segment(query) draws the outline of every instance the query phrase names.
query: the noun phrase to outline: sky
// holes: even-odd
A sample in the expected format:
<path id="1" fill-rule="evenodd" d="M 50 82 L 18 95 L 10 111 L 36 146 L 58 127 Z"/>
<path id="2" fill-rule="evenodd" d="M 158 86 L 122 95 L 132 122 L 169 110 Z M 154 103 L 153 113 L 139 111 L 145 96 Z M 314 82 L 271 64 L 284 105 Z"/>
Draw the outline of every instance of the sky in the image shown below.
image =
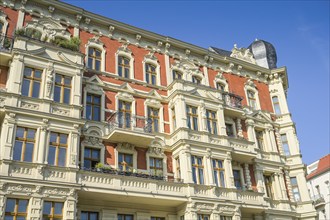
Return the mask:
<path id="1" fill-rule="evenodd" d="M 277 67 L 287 66 L 289 80 L 288 99 L 289 109 L 296 124 L 297 133 L 304 164 L 309 164 L 330 153 L 329 136 L 329 22 L 329 1 L 279 1 L 158 1 L 154 0 L 145 1 L 77 0 L 65 0 L 63 1 L 84 9 L 130 25 L 206 48 L 213 46 L 227 50 L 231 50 L 236 43 L 238 47 L 248 47 L 256 38 L 266 40 L 274 45 L 277 53 Z"/>

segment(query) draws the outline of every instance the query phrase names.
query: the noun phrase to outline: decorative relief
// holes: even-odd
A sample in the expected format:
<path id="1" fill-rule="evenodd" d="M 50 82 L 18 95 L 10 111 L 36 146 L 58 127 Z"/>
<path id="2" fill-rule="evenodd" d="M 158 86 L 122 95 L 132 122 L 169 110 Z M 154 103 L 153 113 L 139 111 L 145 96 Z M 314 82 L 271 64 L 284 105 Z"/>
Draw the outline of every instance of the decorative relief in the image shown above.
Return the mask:
<path id="1" fill-rule="evenodd" d="M 34 192 L 33 191 L 33 188 L 29 186 L 17 185 L 9 185 L 7 188 L 8 195 L 9 194 L 11 194 L 15 192 L 30 193 Z"/>
<path id="2" fill-rule="evenodd" d="M 131 144 L 127 143 L 119 143 L 117 146 L 117 150 L 120 151 L 127 151 L 131 152 L 135 151 L 135 146 Z"/>
<path id="3" fill-rule="evenodd" d="M 27 109 L 34 110 L 38 110 L 39 109 L 39 105 L 23 101 L 21 103 L 21 107 Z"/>
<path id="4" fill-rule="evenodd" d="M 56 188 L 44 188 L 43 190 L 43 194 L 46 196 L 54 195 L 59 196 L 64 196 L 68 194 L 67 190 L 60 189 Z"/>
<path id="5" fill-rule="evenodd" d="M 190 134 L 189 137 L 190 140 L 194 140 L 197 141 L 201 140 L 201 137 L 197 135 L 194 135 Z"/>
<path id="6" fill-rule="evenodd" d="M 46 95 L 49 99 L 50 98 L 53 86 L 54 69 L 52 64 L 51 63 L 47 69 L 47 73 L 46 86 Z"/>
<path id="7" fill-rule="evenodd" d="M 230 57 L 231 57 L 246 61 L 253 64 L 256 64 L 256 62 L 254 58 L 252 53 L 251 53 L 249 49 L 245 48 L 237 48 L 237 44 L 234 44 L 234 48 L 232 49 Z"/>
<path id="8" fill-rule="evenodd" d="M 236 209 L 235 208 L 231 206 L 226 206 L 228 205 L 224 206 L 220 204 L 218 206 L 219 211 L 222 212 L 232 212 Z"/>
<path id="9" fill-rule="evenodd" d="M 66 116 L 69 116 L 70 112 L 69 110 L 64 109 L 57 107 L 53 106 L 52 109 L 52 113 L 55 114 Z"/>
<path id="10" fill-rule="evenodd" d="M 152 155 L 159 156 L 163 157 L 164 155 L 164 150 L 160 147 L 149 147 L 148 152 L 148 154 Z"/>
<path id="11" fill-rule="evenodd" d="M 198 210 L 213 210 L 215 205 L 216 204 L 202 203 L 195 203 L 193 207 Z"/>

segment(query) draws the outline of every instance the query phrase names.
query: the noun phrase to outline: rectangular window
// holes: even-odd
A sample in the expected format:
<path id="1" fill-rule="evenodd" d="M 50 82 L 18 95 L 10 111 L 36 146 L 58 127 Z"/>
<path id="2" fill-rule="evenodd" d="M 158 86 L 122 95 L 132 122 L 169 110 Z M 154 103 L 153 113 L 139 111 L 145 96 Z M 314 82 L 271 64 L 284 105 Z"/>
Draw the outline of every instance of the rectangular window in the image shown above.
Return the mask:
<path id="1" fill-rule="evenodd" d="M 294 200 L 297 202 L 301 201 L 299 189 L 297 179 L 296 177 L 291 177 L 290 179 L 292 188 L 292 192 L 294 197 Z"/>
<path id="2" fill-rule="evenodd" d="M 207 125 L 208 131 L 212 134 L 217 134 L 217 120 L 216 115 L 217 115 L 215 111 L 207 110 L 206 109 Z"/>
<path id="3" fill-rule="evenodd" d="M 235 135 L 234 130 L 234 125 L 229 123 L 225 123 L 227 136 L 232 137 L 236 136 Z"/>
<path id="4" fill-rule="evenodd" d="M 96 164 L 100 162 L 100 151 L 99 149 L 91 148 L 85 148 L 84 151 L 84 167 L 87 168 L 94 168 Z"/>
<path id="5" fill-rule="evenodd" d="M 119 56 L 118 59 L 118 75 L 122 77 L 129 78 L 130 78 L 130 59 L 126 57 L 122 56 Z"/>
<path id="6" fill-rule="evenodd" d="M 217 83 L 216 86 L 217 89 L 221 91 L 225 91 L 225 85 L 221 83 Z"/>
<path id="7" fill-rule="evenodd" d="M 268 197 L 273 199 L 274 197 L 274 195 L 272 185 L 272 177 L 270 176 L 264 176 L 265 185 L 266 189 L 266 192 Z"/>
<path id="8" fill-rule="evenodd" d="M 165 220 L 165 218 L 163 217 L 151 217 L 151 220 Z"/>
<path id="9" fill-rule="evenodd" d="M 89 120 L 100 121 L 101 119 L 101 96 L 92 94 L 87 94 L 86 101 L 86 119 Z"/>
<path id="10" fill-rule="evenodd" d="M 15 142 L 13 152 L 13 160 L 29 162 L 32 162 L 35 142 L 35 136 L 36 130 L 34 129 L 19 127 L 17 127 L 16 132 Z"/>
<path id="11" fill-rule="evenodd" d="M 204 214 L 197 214 L 197 220 L 210 220 L 210 215 Z"/>
<path id="12" fill-rule="evenodd" d="M 223 166 L 223 162 L 222 160 L 212 159 L 212 161 L 214 177 L 215 182 L 218 187 L 225 187 L 225 170 Z"/>
<path id="13" fill-rule="evenodd" d="M 147 110 L 148 118 L 148 122 L 151 123 L 151 127 L 153 132 L 159 132 L 159 109 L 154 108 L 150 107 L 149 106 Z"/>
<path id="14" fill-rule="evenodd" d="M 37 98 L 39 98 L 40 89 L 42 77 L 42 70 L 40 70 L 28 67 L 25 67 L 24 70 L 23 78 L 22 91 L 22 95 L 25 96 Z"/>
<path id="15" fill-rule="evenodd" d="M 132 119 L 131 118 L 131 102 L 128 102 L 119 100 L 118 113 L 118 119 L 119 127 L 122 128 L 131 128 L 131 123 Z"/>
<path id="16" fill-rule="evenodd" d="M 264 150 L 264 145 L 263 132 L 261 131 L 255 131 L 257 140 L 258 148 L 262 150 Z"/>
<path id="17" fill-rule="evenodd" d="M 155 66 L 151 64 L 147 63 L 146 65 L 145 63 L 146 78 L 146 82 L 150 84 L 155 85 L 157 84 L 157 81 L 156 66 Z"/>
<path id="18" fill-rule="evenodd" d="M 81 214 L 81 220 L 99 220 L 99 214 L 100 213 L 96 212 L 82 211 Z"/>
<path id="19" fill-rule="evenodd" d="M 99 71 L 100 71 L 101 63 L 101 51 L 95 48 L 90 47 L 88 51 L 88 68 L 93 69 Z"/>
<path id="20" fill-rule="evenodd" d="M 134 216 L 133 215 L 123 214 L 118 214 L 118 220 L 134 220 Z"/>
<path id="21" fill-rule="evenodd" d="M 280 115 L 281 113 L 280 105 L 279 100 L 277 96 L 273 96 L 275 97 L 272 97 L 272 99 L 274 110 L 276 115 Z"/>
<path id="22" fill-rule="evenodd" d="M 252 91 L 248 90 L 247 92 L 248 96 L 248 102 L 250 107 L 254 110 L 256 109 L 256 100 L 255 93 Z"/>
<path id="23" fill-rule="evenodd" d="M 180 160 L 178 156 L 175 160 L 176 166 L 176 177 L 177 179 L 181 179 L 181 175 L 180 164 Z"/>
<path id="24" fill-rule="evenodd" d="M 64 203 L 62 202 L 56 202 L 48 201 L 44 201 L 43 208 L 43 220 L 58 220 L 63 219 L 63 211 Z"/>
<path id="25" fill-rule="evenodd" d="M 202 84 L 201 83 L 201 78 L 200 78 L 197 76 L 193 76 L 192 78 L 192 82 L 198 85 Z"/>
<path id="26" fill-rule="evenodd" d="M 220 216 L 220 220 L 232 220 L 232 217 L 228 216 Z"/>
<path id="27" fill-rule="evenodd" d="M 49 149 L 48 156 L 48 164 L 58 166 L 65 166 L 66 164 L 66 158 L 68 143 L 67 145 L 68 139 L 68 135 L 66 134 L 51 132 L 50 135 Z"/>
<path id="28" fill-rule="evenodd" d="M 171 108 L 172 117 L 172 121 L 173 131 L 175 131 L 177 127 L 176 122 L 175 108 L 173 108 L 175 107 Z"/>
<path id="29" fill-rule="evenodd" d="M 182 73 L 180 71 L 174 70 L 172 72 L 173 76 L 173 80 L 180 79 L 182 79 Z"/>
<path id="30" fill-rule="evenodd" d="M 152 175 L 159 175 L 159 176 L 163 175 L 163 159 L 161 158 L 156 158 L 150 157 L 149 160 L 149 168 Z"/>
<path id="31" fill-rule="evenodd" d="M 196 131 L 198 130 L 198 120 L 197 107 L 195 107 L 187 105 L 186 108 L 187 120 L 187 124 L 188 128 Z"/>
<path id="32" fill-rule="evenodd" d="M 132 154 L 118 153 L 118 168 L 122 171 L 129 171 L 133 170 L 133 156 Z"/>
<path id="33" fill-rule="evenodd" d="M 203 158 L 201 157 L 195 156 L 191 156 L 192 167 L 192 171 L 193 179 L 194 183 L 199 184 L 204 184 L 204 173 Z"/>
<path id="34" fill-rule="evenodd" d="M 71 83 L 72 77 L 64 76 L 65 75 L 56 74 L 55 80 L 54 95 L 54 101 L 61 103 L 70 104 L 71 85 Z"/>
<path id="35" fill-rule="evenodd" d="M 241 174 L 240 170 L 233 170 L 234 182 L 235 187 L 238 189 L 242 189 L 242 185 Z"/>
<path id="36" fill-rule="evenodd" d="M 281 140 L 284 153 L 286 156 L 290 156 L 290 151 L 288 142 L 287 137 L 287 135 L 285 134 L 281 134 Z"/>
<path id="37" fill-rule="evenodd" d="M 29 201 L 25 199 L 19 199 L 7 198 L 6 202 L 5 215 L 5 220 L 26 220 L 27 214 L 27 210 Z"/>

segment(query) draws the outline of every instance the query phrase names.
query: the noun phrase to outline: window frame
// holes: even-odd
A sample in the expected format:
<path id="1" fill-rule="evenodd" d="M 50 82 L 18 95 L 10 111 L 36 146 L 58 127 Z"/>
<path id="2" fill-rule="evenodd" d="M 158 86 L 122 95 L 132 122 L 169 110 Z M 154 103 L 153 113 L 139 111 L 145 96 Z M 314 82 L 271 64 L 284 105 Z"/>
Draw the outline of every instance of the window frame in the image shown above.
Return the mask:
<path id="1" fill-rule="evenodd" d="M 203 78 L 197 75 L 193 75 L 192 78 L 192 83 L 196 84 L 197 85 L 202 85 L 202 82 Z"/>
<path id="2" fill-rule="evenodd" d="M 180 70 L 176 69 L 172 69 L 172 78 L 173 82 L 175 80 L 183 80 L 183 72 Z M 177 77 L 178 76 L 180 77 Z"/>
<path id="3" fill-rule="evenodd" d="M 87 68 L 93 70 L 97 71 L 101 71 L 102 61 L 102 50 L 96 47 L 92 46 L 89 46 L 87 52 Z M 96 69 L 96 64 L 97 60 L 99 63 L 99 69 Z M 97 56 L 97 52 L 99 52 L 99 56 Z M 90 52 L 92 49 L 92 55 Z M 91 64 L 90 62 L 91 59 Z"/>
<path id="4" fill-rule="evenodd" d="M 121 218 L 120 220 L 126 220 L 127 217 L 133 217 L 130 219 L 134 220 L 134 215 L 132 214 L 124 214 L 118 213 L 117 215 L 117 219 L 119 220 L 120 215 L 121 216 L 125 218 Z"/>
<path id="5" fill-rule="evenodd" d="M 287 133 L 282 133 L 284 134 L 280 134 L 281 142 L 283 151 L 285 156 L 291 156 L 291 154 L 289 142 Z M 285 140 L 283 140 L 283 137 L 285 137 Z"/>
<path id="6" fill-rule="evenodd" d="M 92 169 L 95 168 L 95 167 L 97 163 L 101 163 L 101 149 L 93 147 L 89 147 L 87 146 L 83 148 L 84 152 L 84 158 L 83 156 L 84 163 L 83 161 L 84 168 L 88 169 Z M 93 158 L 93 151 L 98 151 L 99 153 L 99 155 L 98 159 Z M 85 151 L 87 150 L 88 150 L 92 151 L 90 153 L 91 157 L 86 157 Z M 91 161 L 91 167 L 86 167 L 86 163 L 85 162 L 86 160 Z M 95 163 L 95 164 L 93 167 L 93 163 Z"/>
<path id="7" fill-rule="evenodd" d="M 118 99 L 118 106 L 117 111 L 118 113 L 117 118 L 118 124 L 120 128 L 129 129 L 131 129 L 133 126 L 133 120 L 132 113 L 133 115 L 132 108 L 132 103 L 133 102 L 129 101 Z M 127 106 L 129 106 L 129 109 L 127 109 Z M 129 115 L 129 118 L 127 118 L 127 115 Z M 126 120 L 130 119 L 129 120 L 129 121 Z"/>
<path id="8" fill-rule="evenodd" d="M 151 131 L 156 133 L 160 132 L 160 109 L 156 107 L 151 106 L 147 106 L 147 117 L 148 123 L 151 122 Z M 153 114 L 156 112 L 157 112 L 157 114 Z M 157 123 L 154 122 L 156 121 Z"/>
<path id="9" fill-rule="evenodd" d="M 22 146 L 20 160 L 18 160 L 16 161 L 32 162 L 34 161 L 35 148 L 36 142 L 37 129 L 30 128 L 26 127 L 18 126 L 16 127 L 15 136 L 15 140 L 13 148 L 13 159 L 14 161 L 14 156 L 16 145 L 16 141 L 18 141 L 22 142 Z M 25 161 L 24 158 L 25 160 L 26 144 L 29 143 L 33 143 L 33 148 L 32 152 L 31 161 Z M 23 134 L 23 138 L 17 137 L 17 132 L 20 128 L 24 129 Z M 27 138 L 28 132 L 29 130 L 33 130 L 34 132 L 34 139 Z"/>
<path id="10" fill-rule="evenodd" d="M 87 220 L 90 220 L 90 214 L 97 214 L 97 220 L 99 220 L 99 215 L 100 217 L 99 212 L 95 211 L 81 211 L 80 218 L 81 219 L 82 219 L 81 215 L 82 217 L 82 213 L 87 213 L 88 215 Z"/>
<path id="11" fill-rule="evenodd" d="M 205 183 L 205 172 L 204 167 L 205 169 L 204 161 L 204 157 L 202 156 L 195 155 L 191 155 L 191 162 L 192 168 L 191 166 L 192 172 L 192 179 L 195 184 L 204 185 Z M 197 163 L 194 163 L 194 161 L 197 161 Z M 199 161 L 201 161 L 201 164 L 199 164 Z M 202 178 L 201 176 L 202 173 Z"/>
<path id="12" fill-rule="evenodd" d="M 213 178 L 215 183 L 217 187 L 226 187 L 226 176 L 224 160 L 222 159 L 220 159 L 212 158 L 212 164 Z M 222 167 L 220 167 L 219 162 L 223 163 L 222 164 Z M 214 164 L 218 165 L 215 168 Z M 216 173 L 217 175 L 214 174 Z M 222 173 L 223 175 L 220 174 Z M 223 180 L 222 178 L 223 176 Z"/>
<path id="13" fill-rule="evenodd" d="M 217 111 L 209 110 L 211 109 L 206 109 L 206 119 L 208 132 L 215 135 L 218 135 L 218 130 L 219 130 L 218 128 Z"/>
<path id="14" fill-rule="evenodd" d="M 37 98 L 41 98 L 41 94 L 43 79 L 44 71 L 41 69 L 36 68 L 28 66 L 25 66 L 23 69 L 22 82 L 21 91 L 21 95 L 27 97 Z M 28 80 L 29 82 L 28 94 L 27 95 L 23 94 L 23 92 L 24 80 Z M 39 83 L 39 89 L 37 97 L 34 97 L 33 94 L 35 89 L 35 83 Z M 31 78 L 30 76 L 26 76 L 25 73 L 26 69 L 31 69 Z M 40 72 L 40 78 L 35 77 L 36 70 Z"/>
<path id="15" fill-rule="evenodd" d="M 102 104 L 103 98 L 102 100 L 102 95 L 91 93 L 87 92 L 85 99 L 85 110 L 86 108 L 85 118 L 88 120 L 95 121 L 101 121 L 102 119 L 101 115 L 102 111 Z M 94 108 L 97 108 L 95 107 L 99 107 L 99 119 L 97 120 L 94 117 Z M 91 118 L 86 118 L 90 115 L 87 115 L 87 107 L 90 106 L 91 106 Z M 94 100 L 96 96 L 97 97 L 100 99 L 100 103 L 98 104 L 94 104 Z M 88 101 L 88 96 L 92 97 L 91 100 L 93 101 L 89 102 Z"/>
<path id="16" fill-rule="evenodd" d="M 133 171 L 134 167 L 134 155 L 132 153 L 128 153 L 118 152 L 118 159 L 117 166 L 119 170 L 124 171 Z M 131 156 L 132 164 L 128 164 L 125 160 L 126 156 Z M 121 163 L 119 160 L 120 155 L 124 156 L 124 159 Z M 130 165 L 132 166 L 129 166 Z M 124 168 L 121 168 L 122 167 Z"/>
<path id="17" fill-rule="evenodd" d="M 301 197 L 299 187 L 298 181 L 296 176 L 292 177 L 290 177 L 290 181 L 291 185 L 293 198 L 295 201 L 296 202 L 301 202 Z M 294 179 L 296 184 L 293 184 L 293 181 Z M 297 191 L 296 192 L 293 190 L 297 189 Z M 295 196 L 298 195 L 298 197 Z"/>
<path id="18" fill-rule="evenodd" d="M 69 104 L 71 103 L 72 85 L 72 76 L 68 76 L 63 74 L 57 73 L 55 74 L 54 87 L 54 95 L 53 97 L 55 102 L 61 103 L 64 104 Z M 55 93 L 56 95 L 55 88 L 58 87 L 60 88 L 60 100 L 58 101 L 55 100 Z M 64 98 L 65 93 L 65 89 L 69 89 L 69 96 L 68 103 L 64 102 L 65 96 Z M 61 78 L 61 83 L 57 83 L 56 80 L 57 76 L 60 76 Z M 70 78 L 70 86 L 69 84 L 65 84 L 65 80 L 66 78 Z"/>
<path id="19" fill-rule="evenodd" d="M 63 215 L 64 207 L 64 202 L 52 201 L 47 201 L 47 200 L 43 202 L 43 207 L 42 218 L 44 219 L 46 218 L 50 220 L 57 219 L 63 219 L 64 213 Z M 47 202 L 51 203 L 51 211 L 50 215 L 48 215 L 44 214 L 44 208 L 45 202 Z M 54 212 L 55 208 L 55 204 L 57 203 L 61 203 L 62 205 L 62 215 L 55 214 Z"/>
<path id="20" fill-rule="evenodd" d="M 117 72 L 118 76 L 129 79 L 131 78 L 130 75 L 131 75 L 130 73 L 131 71 L 130 58 L 129 58 L 126 56 L 122 55 L 118 55 L 117 70 Z M 126 70 L 128 70 L 128 73 L 126 77 L 126 74 Z M 126 60 L 127 62 L 127 63 L 125 62 Z M 121 75 L 120 73 L 121 71 Z"/>
<path id="21" fill-rule="evenodd" d="M 192 105 L 186 104 L 186 110 L 187 124 L 187 128 L 189 128 L 191 130 L 198 131 L 199 129 L 199 122 L 198 107 Z M 195 114 L 194 111 L 194 110 L 196 110 Z"/>
<path id="22" fill-rule="evenodd" d="M 29 201 L 28 199 L 14 198 L 7 198 L 6 201 L 6 206 L 4 208 L 4 216 L 13 216 L 13 220 L 16 220 L 18 216 L 19 217 L 25 217 L 26 220 L 28 212 L 29 205 Z M 14 212 L 7 212 L 8 199 L 9 200 L 15 200 Z M 25 212 L 18 212 L 19 208 L 19 202 L 21 201 L 27 201 L 27 204 L 25 208 Z"/>
<path id="23" fill-rule="evenodd" d="M 281 115 L 282 113 L 282 109 L 280 103 L 279 96 L 275 95 L 276 96 L 272 96 L 272 101 L 274 112 L 276 115 Z M 277 100 L 277 101 L 275 100 L 274 102 L 275 97 Z"/>
<path id="24" fill-rule="evenodd" d="M 208 214 L 197 213 L 197 220 L 210 220 L 210 215 Z"/>
<path id="25" fill-rule="evenodd" d="M 69 144 L 68 144 L 70 136 L 69 134 L 57 132 L 55 131 L 50 131 L 49 134 L 48 148 L 47 157 L 47 161 L 49 165 L 64 167 L 68 164 L 68 161 L 67 161 L 69 150 L 68 152 L 69 146 Z M 59 154 L 60 148 L 65 148 L 65 158 L 64 165 L 59 165 L 58 162 L 59 158 Z M 50 164 L 49 162 L 50 152 L 50 148 L 51 146 L 55 147 L 54 164 Z M 61 134 L 66 136 L 66 144 L 60 143 Z M 51 136 L 52 134 L 56 134 L 57 135 L 56 140 L 56 142 L 51 142 Z"/>
<path id="26" fill-rule="evenodd" d="M 144 65 L 145 70 L 144 74 L 145 72 L 145 81 L 147 84 L 154 85 L 158 85 L 158 78 L 157 69 L 157 65 L 154 64 L 149 62 L 146 62 Z M 155 79 L 154 83 L 152 83 L 153 75 L 155 78 Z M 152 66 L 154 69 L 154 71 L 152 71 Z M 150 69 L 151 67 L 151 71 Z"/>

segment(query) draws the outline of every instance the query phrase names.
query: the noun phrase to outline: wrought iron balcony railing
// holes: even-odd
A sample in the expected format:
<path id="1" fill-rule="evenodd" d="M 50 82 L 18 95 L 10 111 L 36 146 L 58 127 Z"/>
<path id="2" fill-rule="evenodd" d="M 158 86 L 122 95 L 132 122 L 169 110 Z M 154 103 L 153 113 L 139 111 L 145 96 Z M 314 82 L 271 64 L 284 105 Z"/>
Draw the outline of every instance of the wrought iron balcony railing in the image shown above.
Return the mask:
<path id="1" fill-rule="evenodd" d="M 111 131 L 116 128 L 119 128 L 127 130 L 138 131 L 147 133 L 151 133 L 155 131 L 156 128 L 158 131 L 158 128 L 152 120 L 139 116 L 133 116 L 129 113 L 115 112 L 108 118 L 108 122 L 110 126 L 110 131 Z"/>
<path id="2" fill-rule="evenodd" d="M 5 51 L 10 52 L 12 50 L 14 41 L 13 38 L 5 35 L 0 34 L 0 51 Z"/>
<path id="3" fill-rule="evenodd" d="M 325 203 L 325 200 L 322 194 L 317 194 L 319 195 L 314 195 L 312 198 L 313 202 L 314 200 L 314 205 L 317 206 L 321 205 Z"/>
<path id="4" fill-rule="evenodd" d="M 235 94 L 226 92 L 222 92 L 222 100 L 223 100 L 225 105 L 231 107 L 236 108 L 240 108 L 241 110 L 242 106 L 242 102 L 243 98 Z"/>

